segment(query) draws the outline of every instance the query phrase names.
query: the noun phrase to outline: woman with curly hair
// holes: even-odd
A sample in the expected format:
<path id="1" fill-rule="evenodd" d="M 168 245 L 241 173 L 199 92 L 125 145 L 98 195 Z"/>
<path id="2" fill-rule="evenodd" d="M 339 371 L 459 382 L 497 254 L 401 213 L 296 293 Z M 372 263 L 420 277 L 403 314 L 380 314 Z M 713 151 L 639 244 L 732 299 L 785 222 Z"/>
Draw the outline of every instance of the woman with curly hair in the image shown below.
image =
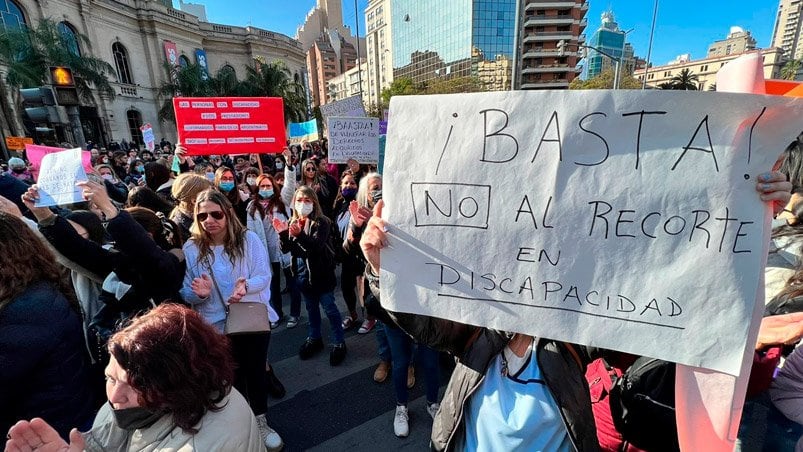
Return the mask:
<path id="1" fill-rule="evenodd" d="M 6 432 L 17 420 L 40 417 L 50 423 L 58 434 L 66 438 L 70 428 L 75 426 L 88 427 L 92 417 L 94 404 L 89 383 L 89 364 L 85 352 L 82 324 L 77 302 L 71 297 L 72 289 L 63 277 L 53 254 L 22 220 L 4 212 L 0 212 L 0 364 L 0 432 Z"/>
<path id="2" fill-rule="evenodd" d="M 70 432 L 69 444 L 56 435 L 52 427 L 40 418 L 19 422 L 10 429 L 6 451 L 80 450 L 97 451 L 104 450 L 129 451 L 156 450 L 240 451 L 257 452 L 264 451 L 257 424 L 243 397 L 232 386 L 234 371 L 228 341 L 196 313 L 182 306 L 168 303 L 161 305 L 137 319 L 110 339 L 108 348 L 111 358 L 105 370 L 108 402 L 101 408 L 90 431 L 81 435 L 76 428 Z"/>

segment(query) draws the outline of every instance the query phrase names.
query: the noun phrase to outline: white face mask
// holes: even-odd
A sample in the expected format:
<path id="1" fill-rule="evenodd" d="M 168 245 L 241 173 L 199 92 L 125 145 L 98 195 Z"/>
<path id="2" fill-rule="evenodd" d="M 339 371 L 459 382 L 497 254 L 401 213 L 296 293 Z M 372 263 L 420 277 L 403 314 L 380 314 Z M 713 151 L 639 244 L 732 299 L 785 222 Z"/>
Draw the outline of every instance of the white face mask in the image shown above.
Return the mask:
<path id="1" fill-rule="evenodd" d="M 103 179 L 111 182 L 114 182 L 114 177 L 110 174 L 106 174 L 102 175 L 102 177 Z"/>
<path id="2" fill-rule="evenodd" d="M 252 186 L 256 184 L 256 178 L 247 178 L 246 181 L 247 184 Z"/>
<path id="3" fill-rule="evenodd" d="M 308 203 L 300 202 L 297 201 L 295 204 L 295 208 L 298 215 L 302 217 L 306 217 L 313 211 L 313 207 L 312 203 Z"/>

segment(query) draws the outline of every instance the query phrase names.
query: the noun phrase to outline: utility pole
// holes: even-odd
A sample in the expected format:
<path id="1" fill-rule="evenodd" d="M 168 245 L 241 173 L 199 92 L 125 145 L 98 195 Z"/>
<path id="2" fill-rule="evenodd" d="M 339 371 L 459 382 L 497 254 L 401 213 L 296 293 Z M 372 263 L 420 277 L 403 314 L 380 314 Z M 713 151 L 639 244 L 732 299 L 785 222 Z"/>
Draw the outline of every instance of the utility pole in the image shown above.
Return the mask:
<path id="1" fill-rule="evenodd" d="M 355 12 L 356 33 L 357 53 L 357 64 L 359 84 L 359 89 L 361 100 L 362 101 L 363 88 L 362 81 L 362 73 L 360 65 L 360 41 L 359 20 L 360 22 L 357 0 L 354 0 Z"/>

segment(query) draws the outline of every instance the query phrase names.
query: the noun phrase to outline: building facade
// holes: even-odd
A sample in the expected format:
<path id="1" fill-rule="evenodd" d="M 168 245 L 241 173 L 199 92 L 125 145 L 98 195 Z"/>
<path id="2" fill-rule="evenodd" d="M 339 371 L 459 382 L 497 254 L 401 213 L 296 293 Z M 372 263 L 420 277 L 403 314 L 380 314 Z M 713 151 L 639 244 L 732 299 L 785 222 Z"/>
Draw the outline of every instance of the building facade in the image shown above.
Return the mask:
<path id="1" fill-rule="evenodd" d="M 327 103 L 342 100 L 355 95 L 367 93 L 369 84 L 368 75 L 368 70 L 369 66 L 365 60 L 361 60 L 360 64 L 337 76 L 328 81 L 328 96 Z M 367 95 L 363 99 L 366 104 Z"/>
<path id="2" fill-rule="evenodd" d="M 363 92 L 363 99 L 366 105 L 377 104 L 381 103 L 381 91 L 390 86 L 393 80 L 393 48 L 391 40 L 392 18 L 390 0 L 369 0 L 365 13 L 366 30 L 367 72 L 367 88 Z"/>
<path id="3" fill-rule="evenodd" d="M 611 11 L 602 13 L 600 28 L 595 31 L 588 43 L 588 48 L 586 68 L 586 77 L 591 78 L 610 68 L 615 67 L 615 62 L 612 58 L 620 61 L 621 70 L 627 74 L 632 74 L 635 68 L 635 61 L 633 48 L 626 40 L 626 33 L 620 29 Z"/>
<path id="4" fill-rule="evenodd" d="M 775 22 L 772 39 L 772 47 L 782 48 L 786 59 L 800 59 L 803 54 L 803 40 L 801 35 L 803 23 L 800 16 L 803 8 L 803 0 L 780 0 Z"/>
<path id="5" fill-rule="evenodd" d="M 357 51 L 344 37 L 334 30 L 330 31 L 321 35 L 307 52 L 307 64 L 310 80 L 310 93 L 313 106 L 319 106 L 329 102 L 329 81 L 355 67 L 357 63 Z"/>
<path id="6" fill-rule="evenodd" d="M 584 31 L 587 25 L 586 14 L 588 10 L 588 3 L 584 0 L 522 0 L 523 8 L 521 35 L 521 65 L 517 72 L 514 87 L 524 89 L 565 89 L 574 78 L 579 75 L 580 70 L 578 66 L 580 45 L 585 43 Z M 563 50 L 558 49 L 561 42 L 563 43 Z"/>
<path id="7" fill-rule="evenodd" d="M 352 35 L 351 29 L 344 24 L 342 10 L 342 0 L 317 0 L 316 6 L 312 8 L 306 16 L 304 24 L 298 27 L 295 39 L 299 41 L 304 51 L 308 51 L 321 35 L 335 30 L 339 35 L 355 48 L 360 48 L 360 55 L 365 56 L 364 43 L 364 39 Z"/>
<path id="8" fill-rule="evenodd" d="M 687 69 L 698 77 L 698 90 L 709 90 L 716 82 L 716 74 L 725 64 L 737 58 L 740 54 L 732 54 L 728 55 L 718 56 L 697 60 L 690 60 L 687 55 L 683 55 L 670 64 L 652 67 L 647 70 L 638 68 L 634 73 L 634 77 L 643 82 L 646 71 L 647 87 L 658 88 L 662 84 L 671 82 L 673 77 L 679 74 L 682 70 Z M 764 63 L 764 75 L 765 79 L 779 78 L 781 69 L 784 63 L 784 51 L 779 47 L 760 50 Z"/>
<path id="9" fill-rule="evenodd" d="M 752 37 L 750 32 L 744 30 L 740 27 L 735 26 L 731 28 L 729 33 L 725 39 L 716 41 L 710 45 L 707 54 L 707 58 L 723 56 L 734 54 L 741 54 L 756 49 L 756 40 Z"/>
<path id="10" fill-rule="evenodd" d="M 203 22 L 194 16 L 157 2 L 145 2 L 133 0 L 109 0 L 102 2 L 76 2 L 64 0 L 4 0 L 7 10 L 2 16 L 4 27 L 26 24 L 33 27 L 42 18 L 56 18 L 65 29 L 87 36 L 88 42 L 74 40 L 79 52 L 105 60 L 113 66 L 114 72 L 109 78 L 116 95 L 110 99 L 95 93 L 94 100 L 79 107 L 85 139 L 104 144 L 114 141 L 142 142 L 139 126 L 146 122 L 151 124 L 158 140 L 163 137 L 175 142 L 177 136 L 174 123 L 158 121 L 158 111 L 164 100 L 158 93 L 160 87 L 168 81 L 164 63 L 185 64 L 192 61 L 206 67 L 212 75 L 222 69 L 234 71 L 236 76 L 244 77 L 246 67 L 254 64 L 255 59 L 284 61 L 296 81 L 302 81 L 306 69 L 303 49 L 299 42 L 284 35 L 253 27 L 241 27 Z M 15 95 L 4 100 L 13 112 L 3 125 L 6 135 L 20 134 L 24 130 Z"/>

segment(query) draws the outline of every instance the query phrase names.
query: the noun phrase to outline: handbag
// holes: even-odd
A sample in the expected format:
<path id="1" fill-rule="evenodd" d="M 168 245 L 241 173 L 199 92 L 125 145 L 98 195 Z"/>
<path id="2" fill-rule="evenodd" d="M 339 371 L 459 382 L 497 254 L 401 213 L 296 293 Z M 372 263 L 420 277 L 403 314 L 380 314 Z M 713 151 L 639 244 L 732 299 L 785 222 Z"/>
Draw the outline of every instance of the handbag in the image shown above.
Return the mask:
<path id="1" fill-rule="evenodd" d="M 207 262 L 208 269 L 213 280 L 213 284 L 226 313 L 226 320 L 224 330 L 225 335 L 234 335 L 270 332 L 270 325 L 269 316 L 267 308 L 263 303 L 257 302 L 241 302 L 226 304 L 217 284 L 215 276 L 211 265 Z"/>

